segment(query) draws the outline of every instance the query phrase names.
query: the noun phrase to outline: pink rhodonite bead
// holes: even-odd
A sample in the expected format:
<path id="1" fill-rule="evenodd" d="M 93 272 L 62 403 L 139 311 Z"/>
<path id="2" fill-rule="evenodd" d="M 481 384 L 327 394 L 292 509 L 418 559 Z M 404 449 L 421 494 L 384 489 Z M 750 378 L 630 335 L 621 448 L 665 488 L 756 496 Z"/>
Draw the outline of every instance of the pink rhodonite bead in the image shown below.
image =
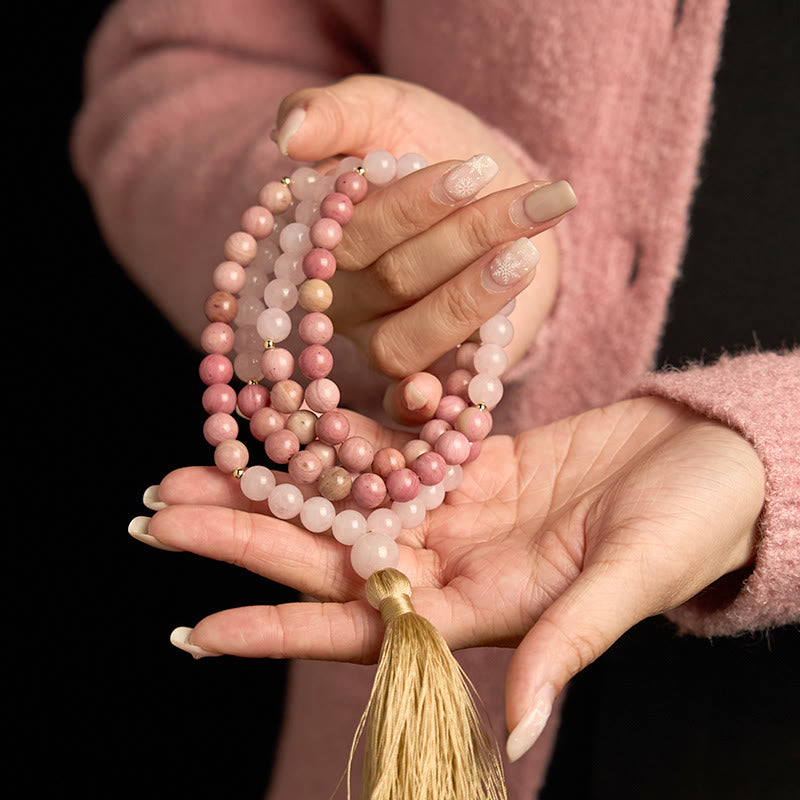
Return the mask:
<path id="1" fill-rule="evenodd" d="M 345 172 L 337 177 L 334 188 L 336 192 L 346 195 L 353 203 L 357 203 L 364 199 L 368 192 L 368 183 L 365 177 L 356 172 Z"/>
<path id="2" fill-rule="evenodd" d="M 341 241 L 342 237 L 342 229 L 340 224 L 334 220 L 329 218 L 323 218 L 318 220 L 311 226 L 310 233 L 310 240 L 315 247 L 331 250 L 337 246 Z"/>
<path id="3" fill-rule="evenodd" d="M 235 418 L 229 414 L 219 412 L 213 414 L 206 419 L 203 428 L 203 433 L 205 438 L 208 443 L 215 447 L 225 440 L 235 440 L 238 435 L 238 424 Z"/>
<path id="4" fill-rule="evenodd" d="M 352 200 L 345 194 L 338 192 L 333 192 L 325 197 L 322 202 L 320 208 L 320 212 L 323 217 L 331 218 L 341 225 L 347 224 L 352 217 L 354 208 Z"/>
<path id="5" fill-rule="evenodd" d="M 271 181 L 264 186 L 259 193 L 259 203 L 266 208 L 273 214 L 280 214 L 286 211 L 290 206 L 292 202 L 292 197 L 290 189 L 283 183 L 279 181 Z"/>
<path id="6" fill-rule="evenodd" d="M 253 414 L 250 420 L 250 430 L 255 439 L 261 441 L 265 441 L 268 436 L 275 431 L 283 429 L 285 425 L 285 416 L 270 406 L 258 410 Z"/>
<path id="7" fill-rule="evenodd" d="M 213 353 L 204 357 L 200 363 L 199 374 L 201 381 L 207 386 L 218 383 L 228 384 L 233 377 L 233 365 L 227 356 L 217 353 Z"/>
<path id="8" fill-rule="evenodd" d="M 434 447 L 435 451 L 441 455 L 448 464 L 459 464 L 464 463 L 470 454 L 470 443 L 464 434 L 454 430 L 445 432 L 437 441 Z"/>
<path id="9" fill-rule="evenodd" d="M 383 480 L 379 475 L 372 473 L 365 473 L 358 476 L 352 483 L 351 494 L 355 502 L 363 508 L 367 508 L 371 509 L 376 508 L 383 502 L 386 496 L 386 485 Z"/>
<path id="10" fill-rule="evenodd" d="M 443 396 L 437 408 L 436 414 L 436 418 L 440 419 L 453 425 L 458 416 L 467 406 L 466 400 L 460 396 L 447 394 Z"/>
<path id="11" fill-rule="evenodd" d="M 440 436 L 446 431 L 452 428 L 451 424 L 441 419 L 431 419 L 423 425 L 419 435 L 420 439 L 434 445 Z"/>
<path id="12" fill-rule="evenodd" d="M 302 264 L 303 272 L 307 278 L 311 279 L 330 280 L 336 272 L 336 262 L 335 258 L 328 248 L 315 247 L 304 256 Z"/>
<path id="13" fill-rule="evenodd" d="M 312 344 L 303 349 L 298 358 L 298 365 L 302 373 L 311 380 L 314 380 L 327 377 L 333 367 L 333 357 L 329 349 L 323 345 L 316 344 Z"/>
<path id="14" fill-rule="evenodd" d="M 406 466 L 406 461 L 403 455 L 398 449 L 392 448 L 382 448 L 375 453 L 372 465 L 372 471 L 385 479 L 393 472 Z"/>
<path id="15" fill-rule="evenodd" d="M 273 385 L 270 396 L 271 406 L 282 413 L 289 414 L 300 409 L 303 402 L 304 394 L 302 386 L 295 381 L 289 379 L 285 379 L 277 382 Z"/>
<path id="16" fill-rule="evenodd" d="M 460 413 L 455 424 L 455 429 L 465 435 L 470 442 L 474 442 L 482 440 L 490 433 L 492 426 L 492 418 L 491 413 L 487 410 L 483 410 L 476 407 L 469 407 Z"/>
<path id="17" fill-rule="evenodd" d="M 201 335 L 201 347 L 207 354 L 226 354 L 233 349 L 235 335 L 233 330 L 228 324 L 220 322 L 213 322 L 206 326 Z"/>
<path id="18" fill-rule="evenodd" d="M 251 418 L 256 411 L 269 405 L 269 392 L 266 387 L 258 384 L 248 384 L 241 389 L 238 395 L 238 404 L 239 410 L 244 417 Z"/>
<path id="19" fill-rule="evenodd" d="M 288 463 L 288 472 L 291 478 L 298 484 L 310 484 L 317 481 L 323 468 L 321 461 L 313 452 L 306 450 L 301 450 L 292 456 Z"/>
<path id="20" fill-rule="evenodd" d="M 238 263 L 231 261 L 222 261 L 215 269 L 212 276 L 213 286 L 220 291 L 229 294 L 234 295 L 240 292 L 245 285 L 246 275 L 244 268 Z"/>
<path id="21" fill-rule="evenodd" d="M 342 443 L 339 449 L 339 460 L 343 467 L 352 472 L 361 472 L 369 468 L 373 460 L 374 450 L 372 444 L 365 438 L 358 436 L 346 438 Z"/>
<path id="22" fill-rule="evenodd" d="M 217 467 L 222 471 L 231 473 L 239 469 L 243 469 L 247 466 L 249 455 L 245 445 L 237 440 L 226 440 L 218 444 L 215 449 L 214 459 Z"/>
<path id="23" fill-rule="evenodd" d="M 340 400 L 340 393 L 337 385 L 331 380 L 327 378 L 322 378 L 311 381 L 307 387 L 305 393 L 305 400 L 309 408 L 319 413 L 335 409 L 338 405 Z"/>
<path id="24" fill-rule="evenodd" d="M 299 441 L 296 435 L 288 430 L 284 429 L 272 432 L 265 440 L 264 445 L 267 456 L 276 464 L 287 464 L 290 460 L 299 450 Z"/>
<path id="25" fill-rule="evenodd" d="M 260 367 L 263 374 L 266 379 L 273 383 L 284 380 L 289 379 L 293 373 L 294 369 L 294 358 L 288 349 L 272 347 L 264 350 L 260 360 Z"/>
<path id="26" fill-rule="evenodd" d="M 202 399 L 203 409 L 209 414 L 220 412 L 228 414 L 232 414 L 236 407 L 237 397 L 235 390 L 229 385 L 225 383 L 209 385 L 204 392 Z"/>
<path id="27" fill-rule="evenodd" d="M 303 316 L 298 326 L 298 332 L 303 342 L 308 345 L 317 344 L 323 345 L 330 341 L 333 334 L 333 324 L 329 317 L 321 312 L 311 312 Z"/>
<path id="28" fill-rule="evenodd" d="M 317 438 L 325 444 L 336 445 L 343 443 L 349 434 L 350 426 L 348 419 L 344 414 L 336 410 L 333 410 L 322 413 L 316 422 L 316 432 Z"/>
<path id="29" fill-rule="evenodd" d="M 257 239 L 265 238 L 270 235 L 274 227 L 274 218 L 271 212 L 266 208 L 262 206 L 252 206 L 243 213 L 241 224 L 242 230 Z"/>
<path id="30" fill-rule="evenodd" d="M 393 501 L 402 502 L 408 502 L 414 499 L 418 495 L 420 484 L 420 479 L 416 471 L 407 468 L 403 468 L 393 472 L 385 478 L 386 490 L 389 496 Z"/>
<path id="31" fill-rule="evenodd" d="M 382 533 L 367 533 L 356 541 L 351 550 L 351 564 L 358 575 L 365 579 L 375 572 L 385 568 L 396 567 L 399 562 L 399 549 L 394 539 Z"/>
<path id="32" fill-rule="evenodd" d="M 444 478 L 446 474 L 448 465 L 444 457 L 440 454 L 436 452 L 427 452 L 419 456 L 414 463 L 413 468 L 414 472 L 418 477 L 420 483 L 424 485 L 433 485 L 441 482 Z"/>

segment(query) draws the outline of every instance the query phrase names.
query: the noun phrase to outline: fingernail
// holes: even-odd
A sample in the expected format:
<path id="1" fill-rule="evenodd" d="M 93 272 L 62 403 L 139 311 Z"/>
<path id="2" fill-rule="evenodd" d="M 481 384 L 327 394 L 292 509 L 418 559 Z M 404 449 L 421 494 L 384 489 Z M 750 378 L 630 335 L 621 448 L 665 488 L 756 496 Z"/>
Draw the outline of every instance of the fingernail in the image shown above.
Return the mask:
<path id="1" fill-rule="evenodd" d="M 435 201 L 445 205 L 455 205 L 471 199 L 497 175 L 499 169 L 497 164 L 489 155 L 479 154 L 456 166 L 451 169 L 438 179 L 431 192 L 431 198 Z"/>
<path id="2" fill-rule="evenodd" d="M 191 654 L 196 659 L 221 656 L 223 654 L 206 650 L 190 642 L 190 638 L 193 631 L 192 627 L 178 627 L 171 632 L 170 637 L 170 643 L 179 649 Z"/>
<path id="3" fill-rule="evenodd" d="M 506 291 L 535 269 L 540 259 L 540 252 L 528 238 L 522 237 L 499 253 L 484 267 L 481 277 L 482 284 L 487 291 L 494 293 Z"/>
<path id="4" fill-rule="evenodd" d="M 284 155 L 288 155 L 287 149 L 289 140 L 295 135 L 305 120 L 306 114 L 305 109 L 298 107 L 290 111 L 277 131 L 276 140 L 280 152 Z"/>
<path id="5" fill-rule="evenodd" d="M 550 684 L 545 684 L 536 695 L 530 709 L 510 734 L 507 741 L 506 749 L 509 760 L 513 762 L 517 760 L 531 748 L 540 736 L 550 716 L 556 695 L 555 688 Z"/>
<path id="6" fill-rule="evenodd" d="M 159 485 L 152 485 L 145 490 L 143 497 L 143 503 L 149 510 L 157 511 L 167 507 L 167 504 L 160 499 L 160 489 Z"/>
<path id="7" fill-rule="evenodd" d="M 529 228 L 534 225 L 550 221 L 568 212 L 577 205 L 577 198 L 570 184 L 562 180 L 539 188 L 516 200 L 511 206 L 509 211 L 512 221 L 521 228 Z"/>
<path id="8" fill-rule="evenodd" d="M 150 517 L 144 516 L 137 516 L 130 521 L 128 528 L 128 533 L 137 540 L 155 548 L 171 552 L 180 552 L 180 549 L 161 542 L 149 533 L 149 529 Z"/>
<path id="9" fill-rule="evenodd" d="M 403 400 L 407 409 L 414 411 L 421 409 L 427 404 L 429 397 L 423 393 L 419 389 L 413 382 L 408 382 L 403 389 Z"/>

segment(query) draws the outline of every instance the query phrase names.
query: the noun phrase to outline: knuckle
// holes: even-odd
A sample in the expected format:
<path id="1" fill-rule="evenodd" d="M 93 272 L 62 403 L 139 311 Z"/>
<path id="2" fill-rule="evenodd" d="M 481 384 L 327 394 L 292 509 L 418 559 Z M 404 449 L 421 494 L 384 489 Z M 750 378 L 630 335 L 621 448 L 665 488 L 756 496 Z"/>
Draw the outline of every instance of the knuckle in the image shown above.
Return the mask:
<path id="1" fill-rule="evenodd" d="M 470 251 L 476 250 L 481 253 L 487 252 L 497 245 L 497 233 L 495 229 L 495 221 L 484 208 L 482 203 L 466 205 L 456 216 L 458 226 L 457 233 L 460 242 L 464 242 Z"/>
<path id="2" fill-rule="evenodd" d="M 407 360 L 408 350 L 403 348 L 395 325 L 387 320 L 376 327 L 370 340 L 369 353 L 369 361 L 371 367 L 391 377 L 401 378 L 413 371 L 413 366 Z"/>
<path id="3" fill-rule="evenodd" d="M 391 250 L 382 255 L 375 263 L 372 271 L 377 288 L 381 293 L 394 300 L 405 301 L 414 298 L 413 289 L 408 280 L 409 271 L 403 268 L 403 265 L 395 252 Z"/>
<path id="4" fill-rule="evenodd" d="M 465 335 L 479 327 L 483 320 L 480 315 L 480 306 L 476 298 L 463 291 L 451 282 L 442 286 L 437 293 L 439 310 L 434 316 L 454 334 Z"/>

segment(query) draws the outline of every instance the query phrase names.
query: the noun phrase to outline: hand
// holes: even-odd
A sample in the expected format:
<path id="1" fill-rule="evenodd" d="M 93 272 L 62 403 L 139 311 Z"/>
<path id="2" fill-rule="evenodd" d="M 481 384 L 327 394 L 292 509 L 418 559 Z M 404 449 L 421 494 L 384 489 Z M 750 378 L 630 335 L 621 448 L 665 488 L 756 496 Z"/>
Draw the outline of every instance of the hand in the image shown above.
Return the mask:
<path id="1" fill-rule="evenodd" d="M 374 149 L 389 149 L 396 153 L 419 152 L 436 165 L 375 193 L 357 207 L 354 219 L 345 229 L 343 242 L 334 250 L 340 270 L 333 280 L 334 302 L 331 312 L 338 330 L 353 339 L 374 367 L 399 379 L 428 367 L 434 360 L 475 331 L 488 318 L 521 292 L 514 316 L 516 337 L 508 352 L 512 364 L 527 351 L 553 303 L 558 285 L 557 253 L 552 235 L 545 235 L 576 202 L 569 184 L 531 183 L 501 141 L 483 122 L 465 109 L 422 87 L 377 76 L 355 76 L 325 89 L 310 89 L 288 96 L 280 108 L 276 138 L 282 151 L 301 161 L 325 161 L 342 153 L 362 155 Z M 536 285 L 529 288 L 534 272 L 529 272 L 517 283 L 502 287 L 479 280 L 482 268 L 503 245 L 522 237 L 534 237 L 541 254 Z M 459 169 L 471 176 L 469 191 L 450 197 L 441 188 L 447 176 Z M 485 197 L 485 189 L 499 166 L 499 172 L 490 185 L 501 190 Z M 520 212 L 523 205 L 533 214 L 533 220 Z M 454 157 L 469 161 L 465 168 Z M 474 154 L 486 154 L 470 162 Z"/>
<path id="2" fill-rule="evenodd" d="M 419 529 L 403 532 L 399 567 L 413 582 L 415 608 L 438 628 L 453 649 L 486 645 L 517 647 L 507 678 L 506 706 L 511 758 L 527 750 L 541 731 L 553 700 L 568 681 L 638 621 L 681 604 L 724 575 L 751 564 L 764 489 L 763 468 L 753 448 L 735 432 L 679 406 L 657 398 L 641 398 L 588 412 L 515 437 L 492 437 L 485 441 L 481 457 L 464 468 L 464 481 Z M 332 659 L 367 663 L 376 660 L 382 636 L 380 617 L 364 600 L 364 583 L 350 568 L 346 549 L 336 541 L 262 515 L 255 504 L 244 502 L 234 482 L 214 470 L 193 467 L 170 474 L 161 485 L 161 497 L 168 505 L 151 519 L 148 535 L 158 544 L 232 562 L 326 602 L 226 610 L 203 619 L 191 633 L 191 646 L 209 654 L 227 653 L 241 656 Z M 361 433 L 385 445 L 398 443 L 398 437 L 363 421 Z"/>

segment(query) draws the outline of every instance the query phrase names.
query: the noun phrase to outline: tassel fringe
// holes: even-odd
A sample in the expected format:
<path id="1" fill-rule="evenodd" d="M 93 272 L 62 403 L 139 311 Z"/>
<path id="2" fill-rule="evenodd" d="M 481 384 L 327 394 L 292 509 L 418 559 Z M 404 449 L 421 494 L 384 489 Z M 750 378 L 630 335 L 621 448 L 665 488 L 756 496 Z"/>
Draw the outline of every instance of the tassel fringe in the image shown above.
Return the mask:
<path id="1" fill-rule="evenodd" d="M 386 629 L 374 685 L 351 748 L 350 762 L 361 737 L 365 733 L 365 756 L 361 800 L 507 800 L 500 751 L 484 729 L 475 702 L 475 690 L 442 637 L 430 623 L 415 612 L 411 603 L 411 584 L 399 570 L 387 569 L 374 574 L 367 582 L 367 596 L 371 604 L 381 611 Z M 348 799 L 350 794 L 348 766 Z"/>

